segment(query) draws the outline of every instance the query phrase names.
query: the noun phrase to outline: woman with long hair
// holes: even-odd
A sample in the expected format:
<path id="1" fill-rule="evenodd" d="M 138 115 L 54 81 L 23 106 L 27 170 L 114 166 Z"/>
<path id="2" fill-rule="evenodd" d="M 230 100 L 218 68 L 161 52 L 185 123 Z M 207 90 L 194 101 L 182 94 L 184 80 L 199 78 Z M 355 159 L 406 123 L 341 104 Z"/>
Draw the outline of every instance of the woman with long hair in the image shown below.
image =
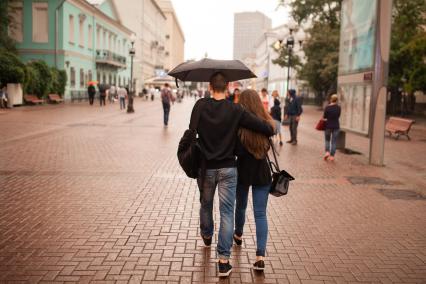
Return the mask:
<path id="1" fill-rule="evenodd" d="M 271 182 L 271 175 L 267 160 L 267 153 L 270 147 L 268 137 L 241 127 L 238 133 L 239 137 L 237 144 L 236 151 L 238 158 L 237 162 L 238 176 L 238 181 L 236 201 L 234 241 L 238 245 L 242 245 L 242 238 L 245 221 L 245 216 L 248 200 L 249 188 L 252 187 L 253 208 L 256 226 L 256 240 L 257 245 L 256 256 L 256 260 L 253 266 L 254 270 L 264 270 L 265 266 L 264 261 L 268 232 L 268 227 L 266 211 Z M 256 91 L 247 89 L 241 93 L 239 102 L 243 107 L 247 111 L 264 121 L 275 127 L 274 121 L 264 107 L 259 96 Z"/>

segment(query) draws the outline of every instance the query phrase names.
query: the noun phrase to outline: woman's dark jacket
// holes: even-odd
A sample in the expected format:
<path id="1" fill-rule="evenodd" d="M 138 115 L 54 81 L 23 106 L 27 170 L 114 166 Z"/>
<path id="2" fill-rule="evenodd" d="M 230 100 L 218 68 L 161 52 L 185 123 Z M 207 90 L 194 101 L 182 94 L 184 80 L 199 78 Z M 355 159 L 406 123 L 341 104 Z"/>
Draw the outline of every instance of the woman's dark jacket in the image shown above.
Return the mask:
<path id="1" fill-rule="evenodd" d="M 237 162 L 238 178 L 238 183 L 241 185 L 249 186 L 253 185 L 258 186 L 268 185 L 271 184 L 272 180 L 271 174 L 266 157 L 262 159 L 257 159 L 245 149 L 240 140 L 238 139 L 236 147 Z"/>
<path id="2" fill-rule="evenodd" d="M 329 105 L 325 108 L 323 117 L 326 119 L 327 119 L 325 123 L 325 128 L 334 130 L 336 129 L 340 129 L 339 120 L 341 112 L 341 107 L 336 104 L 332 104 L 334 105 Z"/>

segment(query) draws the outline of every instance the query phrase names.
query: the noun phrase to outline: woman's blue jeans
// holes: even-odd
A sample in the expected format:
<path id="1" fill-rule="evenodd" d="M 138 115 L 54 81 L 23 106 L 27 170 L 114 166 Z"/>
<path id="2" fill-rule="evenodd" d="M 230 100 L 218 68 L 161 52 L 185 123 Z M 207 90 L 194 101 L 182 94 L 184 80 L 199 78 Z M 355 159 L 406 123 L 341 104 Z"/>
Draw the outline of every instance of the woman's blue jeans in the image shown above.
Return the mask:
<path id="1" fill-rule="evenodd" d="M 268 234 L 268 225 L 266 212 L 270 188 L 270 184 L 265 186 L 252 186 L 252 190 L 253 208 L 255 220 L 256 228 L 256 235 L 257 245 L 256 256 L 265 256 L 266 247 Z M 238 237 L 243 235 L 243 229 L 245 222 L 245 216 L 248 200 L 249 186 L 239 185 L 237 187 L 236 207 L 235 214 L 235 233 Z"/>
<path id="2" fill-rule="evenodd" d="M 331 156 L 334 156 L 336 151 L 336 146 L 337 138 L 339 133 L 339 129 L 326 129 L 325 132 L 325 151 L 330 153 Z"/>
<path id="3" fill-rule="evenodd" d="M 218 187 L 220 219 L 220 224 L 217 248 L 218 257 L 221 259 L 230 259 L 233 237 L 234 213 L 234 208 L 236 195 L 237 179 L 237 168 L 233 168 L 207 169 L 202 184 L 201 183 L 201 178 L 197 179 L 200 192 L 200 200 L 201 204 L 200 211 L 200 230 L 203 237 L 211 237 L 214 232 L 213 210 L 214 198 L 216 187 Z"/>

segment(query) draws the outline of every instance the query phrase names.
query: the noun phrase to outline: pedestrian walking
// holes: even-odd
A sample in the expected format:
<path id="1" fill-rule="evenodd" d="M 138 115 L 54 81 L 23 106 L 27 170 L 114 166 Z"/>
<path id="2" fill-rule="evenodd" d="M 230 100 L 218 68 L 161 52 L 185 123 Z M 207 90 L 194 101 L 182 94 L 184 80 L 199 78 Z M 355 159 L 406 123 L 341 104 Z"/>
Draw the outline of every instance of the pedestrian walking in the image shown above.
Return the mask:
<path id="1" fill-rule="evenodd" d="M 93 105 L 95 96 L 96 94 L 96 89 L 94 85 L 92 84 L 91 83 L 88 87 L 88 91 L 89 103 L 91 105 Z"/>
<path id="2" fill-rule="evenodd" d="M 125 101 L 128 95 L 127 91 L 124 87 L 120 87 L 117 92 L 119 100 L 120 106 L 120 110 L 125 109 L 126 109 L 126 105 Z"/>
<path id="3" fill-rule="evenodd" d="M 300 117 L 303 111 L 300 99 L 296 96 L 296 91 L 293 89 L 289 89 L 287 95 L 287 110 L 286 108 L 287 113 L 285 117 L 285 120 L 289 119 L 289 127 L 290 135 L 291 139 L 286 142 L 293 145 L 297 145 L 297 130 L 298 124 L 300 120 Z"/>
<path id="4" fill-rule="evenodd" d="M 239 103 L 240 90 L 239 88 L 235 88 L 233 94 L 233 100 L 231 100 L 235 103 Z"/>
<path id="5" fill-rule="evenodd" d="M 161 97 L 163 109 L 164 116 L 163 114 L 164 123 L 164 127 L 168 127 L 169 116 L 171 105 L 174 99 L 170 88 L 168 83 L 166 83 L 165 82 L 164 87 L 161 91 Z"/>
<path id="6" fill-rule="evenodd" d="M 99 95 L 100 101 L 100 106 L 105 106 L 106 104 L 106 96 L 107 86 L 103 84 L 101 84 L 100 86 L 99 84 L 99 89 L 100 97 Z"/>
<path id="7" fill-rule="evenodd" d="M 238 132 L 238 138 L 236 150 L 237 157 L 238 183 L 236 194 L 235 227 L 233 239 L 237 246 L 241 246 L 246 216 L 246 210 L 248 202 L 249 189 L 251 186 L 255 222 L 256 228 L 256 260 L 253 265 L 253 270 L 265 270 L 265 265 L 264 261 L 266 249 L 268 233 L 268 225 L 266 212 L 270 188 L 272 179 L 270 170 L 267 159 L 267 154 L 270 146 L 268 137 L 261 134 L 255 133 L 244 128 L 240 128 Z M 269 123 L 272 127 L 276 124 L 273 119 L 265 109 L 256 91 L 252 90 L 244 90 L 240 97 L 240 104 L 248 111 L 263 121 Z"/>
<path id="8" fill-rule="evenodd" d="M 281 127 L 282 115 L 281 110 L 280 101 L 277 96 L 274 100 L 274 105 L 271 109 L 270 113 L 275 123 L 275 126 L 276 136 L 278 136 L 279 140 L 279 145 L 282 146 L 283 144 L 282 140 Z"/>
<path id="9" fill-rule="evenodd" d="M 258 118 L 246 111 L 239 104 L 235 104 L 226 99 L 225 91 L 228 87 L 227 78 L 221 73 L 216 73 L 211 77 L 209 85 L 213 98 L 202 98 L 195 104 L 191 117 L 191 124 L 195 112 L 200 114 L 197 130 L 204 159 L 204 166 L 205 170 L 197 180 L 200 192 L 200 231 L 202 240 L 207 247 L 211 246 L 214 230 L 213 211 L 214 197 L 217 186 L 219 195 L 220 224 L 217 248 L 217 252 L 219 259 L 219 276 L 227 276 L 233 271 L 229 261 L 233 241 L 234 207 L 236 196 L 237 176 L 236 159 L 234 149 L 236 144 L 238 128 L 243 127 L 270 136 L 274 133 L 273 127 L 268 123 Z"/>
<path id="10" fill-rule="evenodd" d="M 0 86 L 0 108 L 4 108 L 4 109 L 8 108 L 8 102 L 7 87 L 5 83 L 3 86 Z"/>
<path id="11" fill-rule="evenodd" d="M 340 128 L 339 121 L 341 110 L 340 106 L 337 104 L 338 100 L 338 96 L 336 94 L 332 94 L 329 105 L 325 108 L 323 116 L 325 123 L 325 148 L 326 154 L 325 152 L 324 160 L 334 161 L 334 158 L 336 150 L 336 144 L 339 133 Z"/>

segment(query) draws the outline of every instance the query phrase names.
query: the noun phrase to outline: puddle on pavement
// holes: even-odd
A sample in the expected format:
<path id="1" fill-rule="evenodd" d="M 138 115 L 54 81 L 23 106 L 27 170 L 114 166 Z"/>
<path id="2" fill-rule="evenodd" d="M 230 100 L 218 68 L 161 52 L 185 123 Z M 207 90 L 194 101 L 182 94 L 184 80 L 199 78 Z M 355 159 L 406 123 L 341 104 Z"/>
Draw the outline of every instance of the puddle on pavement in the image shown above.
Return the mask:
<path id="1" fill-rule="evenodd" d="M 394 200 L 398 199 L 405 200 L 426 200 L 426 196 L 425 196 L 420 193 L 411 190 L 405 189 L 389 189 L 383 188 L 381 189 L 376 189 L 376 191 L 377 191 L 389 199 Z"/>

